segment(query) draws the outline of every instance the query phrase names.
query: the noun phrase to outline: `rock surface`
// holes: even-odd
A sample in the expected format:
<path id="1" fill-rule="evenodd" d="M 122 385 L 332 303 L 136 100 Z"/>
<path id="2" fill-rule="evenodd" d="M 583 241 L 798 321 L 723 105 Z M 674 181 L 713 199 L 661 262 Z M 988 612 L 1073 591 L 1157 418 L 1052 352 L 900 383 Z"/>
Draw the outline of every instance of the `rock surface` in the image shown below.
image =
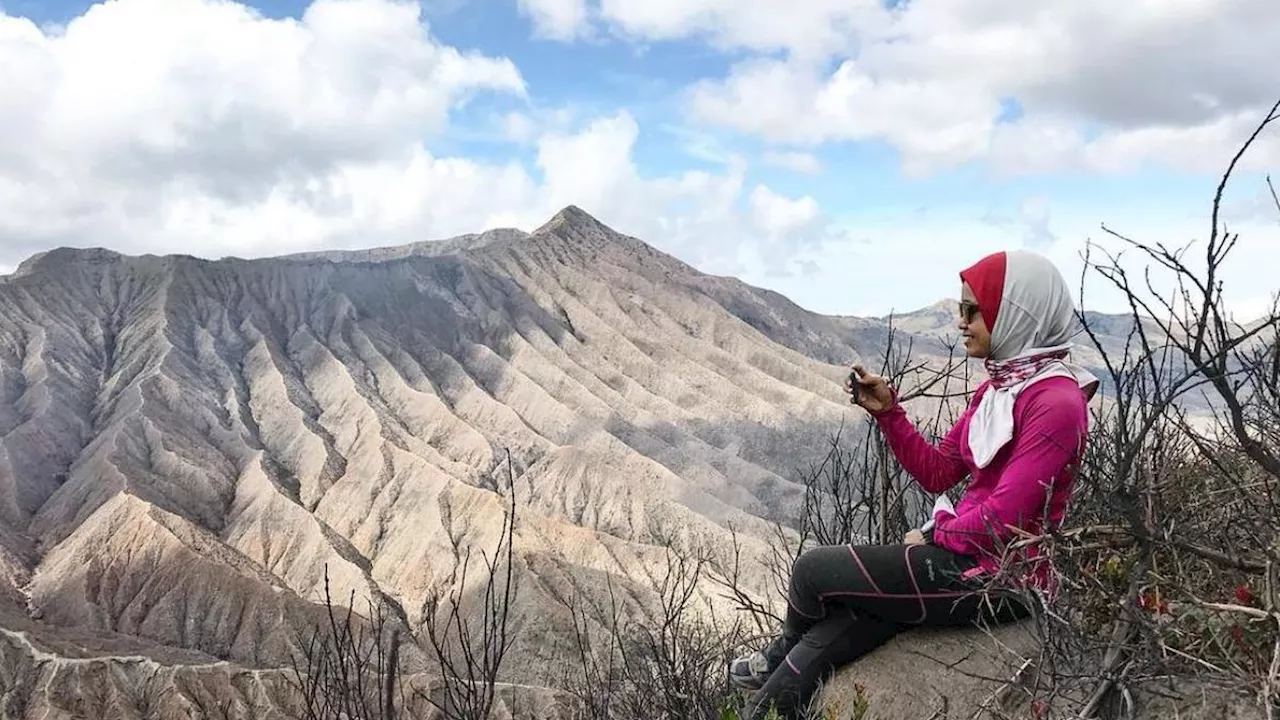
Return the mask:
<path id="1" fill-rule="evenodd" d="M 1008 718 L 1077 717 L 1083 697 L 1068 696 L 1036 710 L 1030 699 L 1036 682 L 1034 664 L 1025 664 L 1040 657 L 1034 621 L 1023 622 L 981 629 L 915 629 L 904 633 L 837 672 L 817 700 L 833 720 L 1001 720 Z M 1177 687 L 1155 687 L 1133 694 L 1137 709 L 1134 720 L 1162 720 L 1173 718 L 1204 720 L 1263 720 L 1267 712 L 1250 698 L 1217 691 L 1196 692 L 1182 681 Z M 866 711 L 859 719 L 854 712 L 860 698 Z"/>
<path id="2" fill-rule="evenodd" d="M 920 628 L 903 633 L 837 673 L 818 700 L 841 720 L 846 719 L 862 695 L 867 709 L 863 720 L 898 718 L 927 718 L 941 712 L 947 717 L 968 718 L 990 703 L 1004 681 L 1015 677 L 1025 658 L 1034 656 L 1037 646 L 1033 624 L 1024 622 L 987 629 Z"/>

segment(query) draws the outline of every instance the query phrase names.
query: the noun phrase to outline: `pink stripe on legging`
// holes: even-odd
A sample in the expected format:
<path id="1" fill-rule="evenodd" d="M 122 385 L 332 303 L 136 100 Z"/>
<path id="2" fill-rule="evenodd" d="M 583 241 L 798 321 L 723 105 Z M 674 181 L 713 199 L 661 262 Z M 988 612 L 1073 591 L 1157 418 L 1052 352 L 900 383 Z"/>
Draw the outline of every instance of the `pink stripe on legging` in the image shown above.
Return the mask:
<path id="1" fill-rule="evenodd" d="M 963 597 L 971 595 L 972 591 L 942 591 L 930 593 L 921 593 L 909 560 L 909 553 L 913 546 L 908 546 L 903 555 L 912 584 L 915 589 L 915 593 L 887 593 L 882 590 L 875 581 L 873 576 L 869 573 L 852 545 L 847 546 L 862 572 L 875 592 L 847 591 L 835 591 L 819 594 L 819 601 L 832 597 L 864 597 L 887 598 L 914 598 L 919 600 L 922 608 L 921 621 L 927 616 L 927 611 L 924 607 L 924 600 Z"/>
<path id="2" fill-rule="evenodd" d="M 919 586 L 913 568 L 910 563 L 910 552 L 916 545 L 907 545 L 904 551 L 904 561 L 913 587 L 919 600 L 921 612 L 921 617 L 915 622 L 923 622 L 927 617 L 927 610 L 923 596 L 920 592 Z"/>
<path id="3" fill-rule="evenodd" d="M 864 564 L 853 545 L 849 545 L 848 548 L 855 561 L 872 587 L 877 593 L 881 593 L 881 591 L 871 574 L 867 570 Z"/>
<path id="4" fill-rule="evenodd" d="M 943 591 L 932 593 L 894 593 L 872 592 L 840 591 L 834 591 L 820 595 L 820 599 L 825 599 L 831 597 L 867 597 L 900 599 L 898 598 L 917 599 L 934 599 L 964 597 L 972 595 L 971 591 Z"/>

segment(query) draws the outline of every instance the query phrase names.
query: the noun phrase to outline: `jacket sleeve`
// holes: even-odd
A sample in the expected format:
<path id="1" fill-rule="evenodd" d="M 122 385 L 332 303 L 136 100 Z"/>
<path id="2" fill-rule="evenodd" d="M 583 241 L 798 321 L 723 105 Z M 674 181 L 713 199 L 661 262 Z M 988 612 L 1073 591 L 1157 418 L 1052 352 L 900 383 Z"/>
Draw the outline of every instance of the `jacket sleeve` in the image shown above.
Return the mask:
<path id="1" fill-rule="evenodd" d="M 1008 461 L 993 492 L 981 502 L 968 507 L 958 517 L 940 513 L 935 518 L 934 543 L 956 553 L 978 555 L 997 552 L 1014 535 L 1009 526 L 1022 527 L 1030 520 L 1043 520 L 1055 479 L 1067 466 L 1078 458 L 1087 428 L 1087 411 L 1083 406 L 1083 396 L 1078 400 L 1062 392 L 1041 392 L 1030 398 L 1021 410 Z"/>
<path id="2" fill-rule="evenodd" d="M 969 471 L 960 454 L 959 440 L 964 424 L 963 419 L 957 422 L 937 446 L 930 443 L 917 429 L 895 397 L 894 405 L 887 410 L 873 415 L 895 456 L 904 469 L 928 492 L 941 493 L 953 487 L 967 476 Z M 965 415 L 972 411 L 972 405 Z"/>

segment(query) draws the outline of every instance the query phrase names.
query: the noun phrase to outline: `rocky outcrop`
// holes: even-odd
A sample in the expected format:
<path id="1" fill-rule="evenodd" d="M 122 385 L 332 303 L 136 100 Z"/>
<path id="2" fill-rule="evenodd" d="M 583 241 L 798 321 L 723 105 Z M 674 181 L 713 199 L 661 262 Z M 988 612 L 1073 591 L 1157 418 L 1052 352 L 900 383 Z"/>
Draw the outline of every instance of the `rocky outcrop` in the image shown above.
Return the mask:
<path id="1" fill-rule="evenodd" d="M 985 628 L 918 628 L 903 633 L 836 673 L 815 701 L 834 720 L 991 720 L 1078 717 L 1094 686 L 1077 684 L 1062 696 L 1050 693 L 1035 669 L 1042 660 L 1035 621 L 1030 620 Z M 1184 718 L 1200 720 L 1263 720 L 1268 714 L 1252 696 L 1206 685 L 1198 686 L 1186 678 L 1171 678 L 1168 683 L 1147 682 L 1127 694 L 1133 703 L 1132 714 L 1101 715 L 1149 720 Z"/>
<path id="2" fill-rule="evenodd" d="M 1007 711 L 1026 710 L 1021 694 L 1003 688 L 1020 675 L 1025 659 L 1036 656 L 1037 648 L 1034 625 L 1030 621 L 984 629 L 918 628 L 901 634 L 857 661 L 841 669 L 824 689 L 817 701 L 842 720 L 853 716 L 853 710 L 861 705 L 867 709 L 861 720 L 878 720 L 939 717 L 956 718 L 982 717 L 983 707 Z"/>

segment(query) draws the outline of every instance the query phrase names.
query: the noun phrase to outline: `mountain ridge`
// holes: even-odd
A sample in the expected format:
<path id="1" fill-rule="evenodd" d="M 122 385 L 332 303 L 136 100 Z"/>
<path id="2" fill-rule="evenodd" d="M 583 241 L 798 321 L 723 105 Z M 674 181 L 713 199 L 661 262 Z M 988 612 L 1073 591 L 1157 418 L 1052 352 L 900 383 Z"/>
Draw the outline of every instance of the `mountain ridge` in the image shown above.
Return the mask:
<path id="1" fill-rule="evenodd" d="M 776 349 L 707 299 L 667 278 L 693 271 L 598 224 L 565 213 L 528 238 L 512 235 L 443 254 L 406 253 L 388 262 L 128 256 L 100 249 L 50 251 L 28 260 L 0 292 L 0 510 L 10 531 L 0 535 L 0 597 L 14 621 L 39 637 L 70 633 L 114 660 L 119 637 L 135 639 L 153 657 L 189 650 L 246 669 L 285 668 L 326 589 L 325 566 L 334 596 L 385 607 L 401 626 L 420 631 L 427 597 L 437 592 L 476 593 L 473 577 L 461 586 L 457 564 L 464 553 L 493 546 L 504 509 L 492 476 L 509 449 L 521 507 L 516 574 L 525 590 L 512 621 L 530 637 L 513 650 L 511 682 L 540 683 L 568 624 L 563 599 L 582 596 L 601 609 L 612 585 L 626 587 L 638 609 L 649 602 L 665 561 L 659 538 L 671 536 L 724 547 L 731 523 L 758 549 L 769 526 L 761 514 L 784 513 L 798 495 L 786 459 L 773 451 L 807 432 L 812 444 L 847 411 L 811 359 Z M 12 671 L 31 674 L 44 656 L 17 643 Z M 405 657 L 411 671 L 425 671 L 425 654 L 415 649 Z M 89 691 L 67 678 L 58 698 Z M 709 585 L 699 593 L 710 604 L 720 603 Z"/>
<path id="2" fill-rule="evenodd" d="M 576 205 L 568 205 L 530 233 L 513 227 L 497 227 L 447 238 L 359 249 L 333 249 L 251 257 L 230 256 L 207 258 L 183 253 L 130 255 L 106 248 L 61 246 L 37 253 L 21 261 L 9 278 L 23 277 L 37 270 L 60 264 L 77 264 L 98 265 L 121 261 L 166 262 L 225 263 L 235 265 L 268 261 L 285 261 L 303 263 L 325 262 L 358 264 L 400 261 L 418 257 L 436 257 L 465 253 L 491 247 L 506 248 L 523 243 L 533 238 L 549 236 L 597 251 L 613 245 L 636 251 L 665 265 L 696 276 L 748 287 L 753 291 L 787 303 L 792 301 L 776 291 L 746 283 L 736 277 L 706 273 L 634 236 L 618 233 Z M 844 318 L 853 316 L 832 315 L 827 317 Z"/>

